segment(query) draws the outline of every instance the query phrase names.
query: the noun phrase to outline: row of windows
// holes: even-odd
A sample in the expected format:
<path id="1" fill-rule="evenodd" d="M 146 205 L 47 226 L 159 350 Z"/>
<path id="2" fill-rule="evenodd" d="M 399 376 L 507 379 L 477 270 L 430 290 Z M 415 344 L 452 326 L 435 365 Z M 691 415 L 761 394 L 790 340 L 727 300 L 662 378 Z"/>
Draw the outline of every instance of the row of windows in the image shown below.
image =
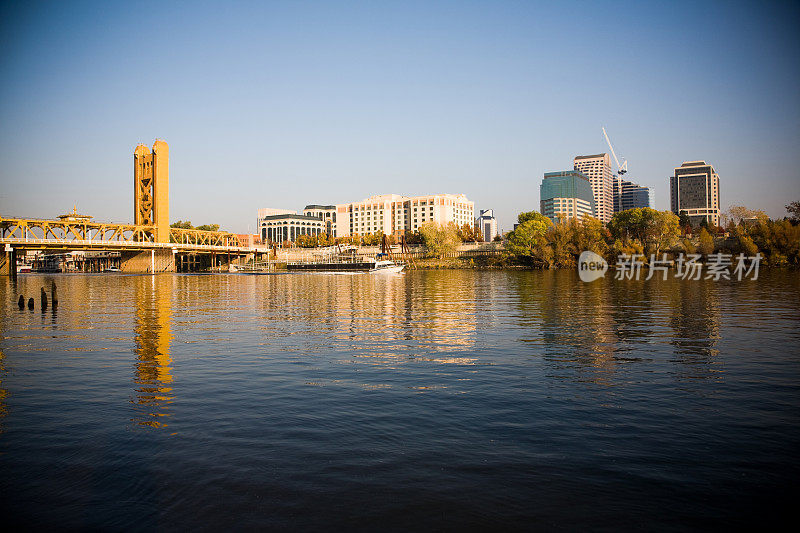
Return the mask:
<path id="1" fill-rule="evenodd" d="M 262 240 L 268 240 L 274 242 L 282 242 L 287 240 L 293 242 L 302 235 L 317 235 L 325 232 L 320 226 L 313 227 L 309 226 L 281 225 L 268 226 L 262 226 Z"/>

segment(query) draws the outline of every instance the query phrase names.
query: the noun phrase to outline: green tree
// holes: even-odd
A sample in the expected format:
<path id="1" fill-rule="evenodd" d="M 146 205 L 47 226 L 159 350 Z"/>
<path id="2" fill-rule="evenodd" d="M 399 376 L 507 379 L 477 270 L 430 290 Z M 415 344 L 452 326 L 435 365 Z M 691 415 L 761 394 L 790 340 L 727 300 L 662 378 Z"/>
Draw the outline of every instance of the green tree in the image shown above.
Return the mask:
<path id="1" fill-rule="evenodd" d="M 552 224 L 551 220 L 537 211 L 530 211 L 528 212 L 521 212 L 518 216 L 518 223 L 522 224 L 526 222 L 534 220 L 543 221 L 547 220 L 547 223 Z"/>
<path id="2" fill-rule="evenodd" d="M 444 259 L 445 255 L 454 251 L 459 243 L 458 233 L 454 223 L 450 223 L 446 225 L 441 225 L 434 222 L 428 222 L 419 226 L 419 232 L 423 240 L 425 246 L 430 254 L 439 258 Z"/>
<path id="3" fill-rule="evenodd" d="M 196 229 L 202 231 L 208 231 L 215 232 L 219 231 L 221 225 L 217 224 L 204 224 L 193 229 Z"/>
<path id="4" fill-rule="evenodd" d="M 618 212 L 614 214 L 608 224 L 611 235 L 616 239 L 620 239 L 624 244 L 632 239 L 636 239 L 643 243 L 646 227 L 642 208 L 635 208 Z"/>
<path id="5" fill-rule="evenodd" d="M 685 210 L 681 210 L 679 216 L 679 224 L 681 228 L 691 227 L 691 222 L 689 217 L 686 211 Z"/>
<path id="6" fill-rule="evenodd" d="M 538 259 L 544 262 L 549 266 L 552 262 L 552 250 L 545 251 L 546 239 L 546 234 L 552 223 L 550 219 L 535 211 L 520 214 L 518 218 L 520 222 L 517 228 L 507 234 L 505 245 L 507 253 L 517 260 L 532 261 Z"/>

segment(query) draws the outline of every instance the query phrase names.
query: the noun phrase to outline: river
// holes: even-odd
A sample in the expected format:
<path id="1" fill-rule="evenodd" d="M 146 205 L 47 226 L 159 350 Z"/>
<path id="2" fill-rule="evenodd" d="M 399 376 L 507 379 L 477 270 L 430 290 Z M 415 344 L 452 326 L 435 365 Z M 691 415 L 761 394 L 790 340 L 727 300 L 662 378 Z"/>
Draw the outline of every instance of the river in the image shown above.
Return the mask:
<path id="1" fill-rule="evenodd" d="M 794 506 L 793 490 L 800 475 L 800 273 L 763 269 L 758 280 L 722 281 L 603 279 L 585 284 L 572 271 L 413 271 L 398 275 L 343 274 L 211 275 L 20 275 L 16 282 L 0 278 L 0 481 L 4 521 L 24 526 L 114 530 L 229 529 L 639 529 L 713 529 L 771 524 Z M 57 283 L 59 304 L 41 310 L 38 291 Z M 18 295 L 35 296 L 35 310 L 17 308 Z"/>

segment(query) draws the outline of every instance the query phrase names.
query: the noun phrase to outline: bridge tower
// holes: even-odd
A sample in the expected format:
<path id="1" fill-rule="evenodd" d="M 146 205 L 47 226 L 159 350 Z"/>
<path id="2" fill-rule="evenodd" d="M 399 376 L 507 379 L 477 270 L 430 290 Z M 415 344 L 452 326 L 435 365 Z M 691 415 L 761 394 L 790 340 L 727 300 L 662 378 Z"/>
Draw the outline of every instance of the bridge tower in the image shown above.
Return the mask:
<path id="1" fill-rule="evenodd" d="M 155 225 L 155 242 L 169 243 L 169 147 L 165 141 L 157 139 L 154 144 L 152 150 L 142 143 L 136 146 L 134 153 L 134 225 Z"/>

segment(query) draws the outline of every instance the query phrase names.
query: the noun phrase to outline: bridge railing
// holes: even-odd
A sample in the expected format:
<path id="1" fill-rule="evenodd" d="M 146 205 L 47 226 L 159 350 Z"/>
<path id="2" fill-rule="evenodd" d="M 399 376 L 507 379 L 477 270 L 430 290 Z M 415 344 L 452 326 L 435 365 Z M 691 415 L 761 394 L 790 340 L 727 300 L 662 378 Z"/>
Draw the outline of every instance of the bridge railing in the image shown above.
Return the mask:
<path id="1" fill-rule="evenodd" d="M 13 218 L 0 218 L 0 238 L 7 239 L 39 240 L 43 241 L 56 240 L 74 240 L 112 243 L 117 244 L 121 242 L 150 243 L 154 242 L 155 227 L 129 224 L 116 224 L 86 221 L 63 221 Z"/>
<path id="2" fill-rule="evenodd" d="M 249 250 L 250 246 L 233 233 L 170 228 L 170 243 L 159 243 L 155 241 L 155 226 L 149 226 L 82 221 L 6 218 L 0 217 L 0 241 L 10 244 L 41 245 L 53 245 L 65 247 L 83 247 L 100 248 L 104 245 L 109 247 L 140 248 L 175 248 L 202 251 L 214 251 Z"/>
<path id="3" fill-rule="evenodd" d="M 250 243 L 245 243 L 240 239 L 238 235 L 226 232 L 217 232 L 192 229 L 174 228 L 170 228 L 170 243 L 185 244 L 248 248 Z"/>
<path id="4" fill-rule="evenodd" d="M 172 249 L 183 252 L 210 251 L 223 252 L 251 253 L 256 250 L 231 246 L 203 245 L 189 244 L 183 245 L 175 243 L 161 243 L 126 241 L 107 241 L 72 239 L 54 239 L 16 238 L 0 237 L 0 244 L 8 244 L 14 247 L 34 249 L 41 248 L 114 250 L 122 248 L 129 249 Z"/>

